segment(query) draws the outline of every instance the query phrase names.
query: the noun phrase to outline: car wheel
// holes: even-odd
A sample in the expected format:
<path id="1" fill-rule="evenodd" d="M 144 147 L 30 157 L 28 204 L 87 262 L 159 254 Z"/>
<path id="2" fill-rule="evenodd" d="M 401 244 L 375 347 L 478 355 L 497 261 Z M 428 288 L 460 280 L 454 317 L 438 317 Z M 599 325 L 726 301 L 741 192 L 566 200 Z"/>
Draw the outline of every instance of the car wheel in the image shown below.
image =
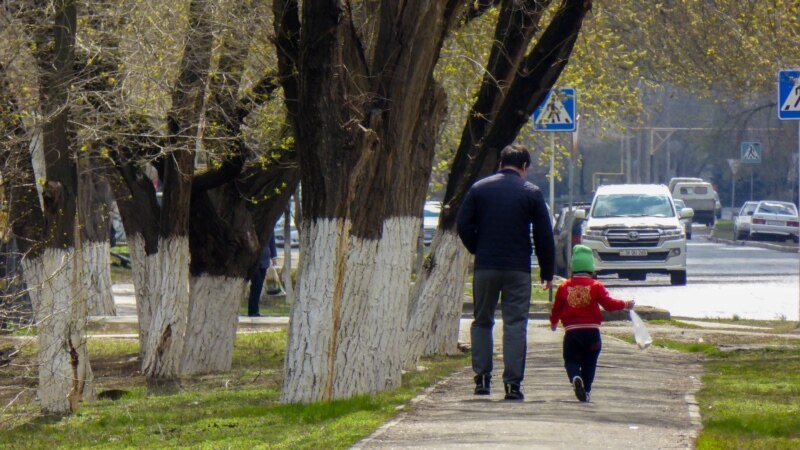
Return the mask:
<path id="1" fill-rule="evenodd" d="M 685 270 L 681 271 L 674 271 L 670 272 L 670 277 L 671 285 L 678 286 L 682 286 L 687 284 L 687 274 Z"/>

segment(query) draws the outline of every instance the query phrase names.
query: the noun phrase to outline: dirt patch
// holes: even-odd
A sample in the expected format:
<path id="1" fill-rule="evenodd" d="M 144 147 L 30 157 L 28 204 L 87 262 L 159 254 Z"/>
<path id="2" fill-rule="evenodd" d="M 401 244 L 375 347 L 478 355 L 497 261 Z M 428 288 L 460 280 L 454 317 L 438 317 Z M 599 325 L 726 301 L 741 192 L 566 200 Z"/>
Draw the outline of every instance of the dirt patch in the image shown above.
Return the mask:
<path id="1" fill-rule="evenodd" d="M 14 355 L 0 360 L 0 416 L 18 408 L 26 406 L 35 401 L 38 384 L 38 362 L 36 354 L 25 348 L 26 340 L 5 338 L 0 340 L 0 355 Z M 137 354 L 124 354 L 116 356 L 99 356 L 91 358 L 91 365 L 95 382 L 95 390 L 98 394 L 111 389 L 122 390 L 144 385 L 145 381 L 140 371 L 141 363 Z M 6 421 L 0 418 L 0 424 Z"/>

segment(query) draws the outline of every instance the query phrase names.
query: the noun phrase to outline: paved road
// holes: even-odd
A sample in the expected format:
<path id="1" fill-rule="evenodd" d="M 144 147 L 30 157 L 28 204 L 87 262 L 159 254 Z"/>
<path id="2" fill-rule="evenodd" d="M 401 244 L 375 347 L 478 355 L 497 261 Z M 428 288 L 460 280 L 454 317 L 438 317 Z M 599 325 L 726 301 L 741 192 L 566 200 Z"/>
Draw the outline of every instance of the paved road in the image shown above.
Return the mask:
<path id="1" fill-rule="evenodd" d="M 591 403 L 580 403 L 576 400 L 566 377 L 561 356 L 561 332 L 551 333 L 543 321 L 532 321 L 529 333 L 529 347 L 526 378 L 523 389 L 527 396 L 524 402 L 510 402 L 502 400 L 502 385 L 495 387 L 490 398 L 472 396 L 472 371 L 468 368 L 437 386 L 399 418 L 386 425 L 354 448 L 371 449 L 398 448 L 442 449 L 473 448 L 575 449 L 580 448 L 603 449 L 635 449 L 692 448 L 694 437 L 699 427 L 697 412 L 692 393 L 699 387 L 700 368 L 693 356 L 654 348 L 641 351 L 635 346 L 609 337 L 605 338 Z M 503 363 L 498 360 L 494 363 L 497 379 Z M 469 321 L 462 321 L 462 330 L 468 329 Z"/>
<path id="2" fill-rule="evenodd" d="M 755 246 L 751 243 L 732 245 L 727 243 L 710 241 L 704 227 L 695 227 L 693 240 L 688 242 L 687 255 L 688 285 L 671 287 L 668 276 L 650 275 L 645 283 L 624 281 L 613 278 L 602 278 L 613 295 L 623 298 L 633 298 L 641 305 L 648 305 L 668 310 L 674 316 L 698 318 L 731 318 L 735 316 L 744 319 L 775 320 L 783 319 L 797 321 L 800 316 L 800 259 L 797 252 L 789 252 Z"/>

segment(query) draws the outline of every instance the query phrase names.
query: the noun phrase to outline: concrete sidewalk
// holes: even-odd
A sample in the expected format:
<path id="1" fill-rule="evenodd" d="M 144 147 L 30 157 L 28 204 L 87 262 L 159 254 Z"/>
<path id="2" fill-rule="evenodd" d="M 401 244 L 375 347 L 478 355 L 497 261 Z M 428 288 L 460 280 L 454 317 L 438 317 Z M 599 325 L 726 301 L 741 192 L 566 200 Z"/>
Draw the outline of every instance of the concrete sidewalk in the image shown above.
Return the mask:
<path id="1" fill-rule="evenodd" d="M 473 396 L 472 370 L 468 368 L 430 389 L 406 411 L 354 447 L 367 449 L 402 448 L 446 449 L 453 448 L 598 449 L 641 449 L 692 448 L 701 420 L 692 394 L 700 387 L 701 366 L 695 356 L 654 348 L 641 351 L 634 345 L 606 336 L 590 403 L 578 403 L 564 371 L 560 348 L 563 331 L 551 332 L 545 321 L 530 321 L 526 377 L 523 388 L 526 398 L 524 402 L 503 401 L 502 361 L 496 360 L 492 395 L 488 398 Z M 468 329 L 468 321 L 462 321 L 462 333 Z M 499 322 L 494 329 L 502 329 Z"/>

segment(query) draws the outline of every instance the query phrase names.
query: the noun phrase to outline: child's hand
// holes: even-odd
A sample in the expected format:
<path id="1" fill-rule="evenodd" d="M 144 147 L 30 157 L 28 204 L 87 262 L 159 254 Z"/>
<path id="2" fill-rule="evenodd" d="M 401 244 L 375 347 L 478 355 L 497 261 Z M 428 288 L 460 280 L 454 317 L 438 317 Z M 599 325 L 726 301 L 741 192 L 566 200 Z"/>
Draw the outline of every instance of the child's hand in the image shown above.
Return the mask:
<path id="1" fill-rule="evenodd" d="M 624 308 L 630 310 L 634 309 L 635 304 L 635 300 L 630 300 L 626 301 L 626 308 Z"/>

